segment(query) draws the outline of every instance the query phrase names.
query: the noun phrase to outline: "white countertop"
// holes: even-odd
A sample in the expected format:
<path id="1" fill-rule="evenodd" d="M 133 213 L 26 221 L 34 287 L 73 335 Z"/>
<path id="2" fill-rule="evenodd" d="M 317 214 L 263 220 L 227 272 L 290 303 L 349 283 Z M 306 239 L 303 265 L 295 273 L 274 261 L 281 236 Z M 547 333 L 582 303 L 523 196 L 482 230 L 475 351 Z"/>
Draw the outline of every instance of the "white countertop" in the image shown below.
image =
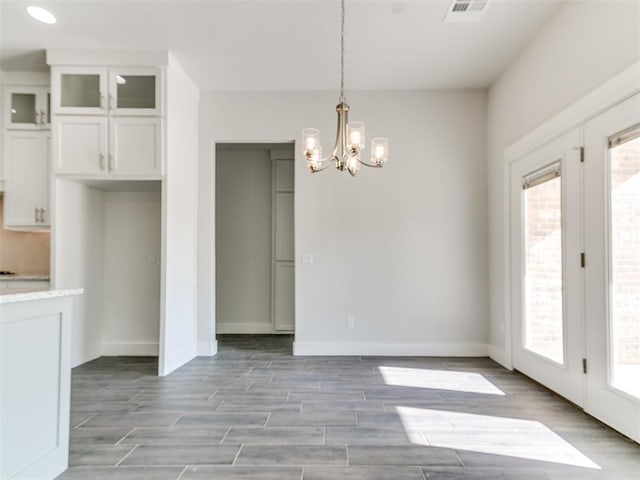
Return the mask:
<path id="1" fill-rule="evenodd" d="M 82 288 L 75 289 L 47 290 L 39 290 L 35 291 L 31 290 L 11 289 L 6 289 L 0 292 L 0 304 L 21 302 L 44 299 L 82 294 L 85 290 Z"/>

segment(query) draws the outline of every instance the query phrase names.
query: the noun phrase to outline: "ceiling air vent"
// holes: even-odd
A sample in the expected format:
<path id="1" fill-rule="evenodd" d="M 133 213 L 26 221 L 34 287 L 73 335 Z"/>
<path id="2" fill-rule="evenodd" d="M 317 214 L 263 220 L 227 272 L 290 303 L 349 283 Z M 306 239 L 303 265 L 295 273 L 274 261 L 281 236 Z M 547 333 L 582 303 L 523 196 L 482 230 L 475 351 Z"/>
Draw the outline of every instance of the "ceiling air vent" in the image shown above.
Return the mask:
<path id="1" fill-rule="evenodd" d="M 443 22 L 460 22 L 479 21 L 482 17 L 488 8 L 489 0 L 453 0 L 445 17 Z"/>

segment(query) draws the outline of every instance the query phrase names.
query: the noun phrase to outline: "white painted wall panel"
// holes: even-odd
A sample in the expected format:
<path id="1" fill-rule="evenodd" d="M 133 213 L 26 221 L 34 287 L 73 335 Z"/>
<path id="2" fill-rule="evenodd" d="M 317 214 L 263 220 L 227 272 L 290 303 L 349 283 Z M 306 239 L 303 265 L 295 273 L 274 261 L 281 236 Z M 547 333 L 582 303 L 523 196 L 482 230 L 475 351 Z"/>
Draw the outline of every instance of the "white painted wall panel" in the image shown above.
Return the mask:
<path id="1" fill-rule="evenodd" d="M 158 347 L 160 312 L 161 222 L 161 203 L 160 192 L 105 192 L 104 197 L 104 296 L 105 300 L 102 329 L 102 353 L 109 355 L 158 355 Z"/>
<path id="2" fill-rule="evenodd" d="M 216 315 L 220 333 L 271 333 L 272 231 L 272 163 L 268 149 L 248 146 L 244 149 L 218 150 L 216 166 L 216 259 L 217 296 Z"/>
<path id="3" fill-rule="evenodd" d="M 56 180 L 55 215 L 54 227 L 52 231 L 52 246 L 53 258 L 52 279 L 53 287 L 58 289 L 75 288 L 84 288 L 84 295 L 73 298 L 74 314 L 72 326 L 72 342 L 71 365 L 76 366 L 100 356 L 104 298 L 103 293 L 104 207 L 104 192 L 97 190 L 76 182 L 64 180 Z"/>
<path id="4" fill-rule="evenodd" d="M 163 182 L 162 196 L 164 221 L 162 235 L 164 260 L 162 278 L 163 287 L 162 296 L 159 374 L 166 375 L 191 359 L 197 354 L 197 308 L 196 304 L 197 260 L 196 244 L 198 207 L 197 203 L 198 195 L 197 177 L 198 163 L 198 114 L 199 90 L 172 57 L 167 72 L 167 99 L 166 178 Z M 207 342 L 213 343 L 210 337 Z"/>
<path id="5" fill-rule="evenodd" d="M 363 169 L 356 179 L 331 169 L 315 176 L 308 173 L 302 154 L 296 149 L 295 172 L 296 344 L 300 353 L 313 342 L 317 353 L 330 350 L 332 342 L 345 342 L 341 353 L 410 352 L 403 347 L 418 345 L 420 353 L 486 354 L 488 319 L 485 141 L 485 91 L 452 91 L 354 92 L 348 96 L 351 118 L 366 121 L 368 137 L 385 135 L 390 138 L 390 163 L 382 170 Z M 324 146 L 328 149 L 334 138 L 336 94 L 322 92 L 210 94 L 203 95 L 200 112 L 200 193 L 199 246 L 202 312 L 209 310 L 214 281 L 207 271 L 213 261 L 213 142 L 284 142 L 298 139 L 302 128 L 313 126 L 320 128 Z M 300 265 L 301 253 L 313 253 L 315 263 Z M 346 316 L 355 316 L 355 328 L 346 329 Z M 201 316 L 205 329 L 211 325 L 211 317 Z"/>

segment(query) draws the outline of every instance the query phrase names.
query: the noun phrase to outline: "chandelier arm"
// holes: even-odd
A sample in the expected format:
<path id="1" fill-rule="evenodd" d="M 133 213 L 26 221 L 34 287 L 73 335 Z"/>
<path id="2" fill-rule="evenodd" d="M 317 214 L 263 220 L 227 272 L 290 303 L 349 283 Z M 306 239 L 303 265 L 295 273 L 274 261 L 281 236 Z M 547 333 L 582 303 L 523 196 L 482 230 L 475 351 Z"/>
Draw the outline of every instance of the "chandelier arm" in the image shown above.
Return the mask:
<path id="1" fill-rule="evenodd" d="M 361 159 L 356 157 L 356 159 L 358 162 L 360 164 L 367 167 L 374 168 L 382 168 L 383 165 L 381 164 L 370 163 L 362 160 Z"/>

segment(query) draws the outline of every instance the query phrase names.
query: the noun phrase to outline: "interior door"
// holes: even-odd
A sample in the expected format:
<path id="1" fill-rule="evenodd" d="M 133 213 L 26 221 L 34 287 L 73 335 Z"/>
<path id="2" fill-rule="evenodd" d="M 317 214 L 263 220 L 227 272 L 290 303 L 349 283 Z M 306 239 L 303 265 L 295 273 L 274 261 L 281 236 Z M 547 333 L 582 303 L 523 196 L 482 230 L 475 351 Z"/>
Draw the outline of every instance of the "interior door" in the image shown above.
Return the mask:
<path id="1" fill-rule="evenodd" d="M 513 362 L 515 368 L 579 405 L 584 403 L 584 376 L 582 370 L 584 324 L 581 305 L 581 185 L 582 181 L 581 164 L 580 131 L 576 129 L 522 157 L 511 165 L 511 259 Z"/>
<path id="2" fill-rule="evenodd" d="M 585 125 L 585 188 L 589 194 L 585 196 L 585 250 L 586 254 L 585 287 L 588 365 L 586 411 L 635 440 L 640 442 L 640 93 L 591 120 Z"/>

